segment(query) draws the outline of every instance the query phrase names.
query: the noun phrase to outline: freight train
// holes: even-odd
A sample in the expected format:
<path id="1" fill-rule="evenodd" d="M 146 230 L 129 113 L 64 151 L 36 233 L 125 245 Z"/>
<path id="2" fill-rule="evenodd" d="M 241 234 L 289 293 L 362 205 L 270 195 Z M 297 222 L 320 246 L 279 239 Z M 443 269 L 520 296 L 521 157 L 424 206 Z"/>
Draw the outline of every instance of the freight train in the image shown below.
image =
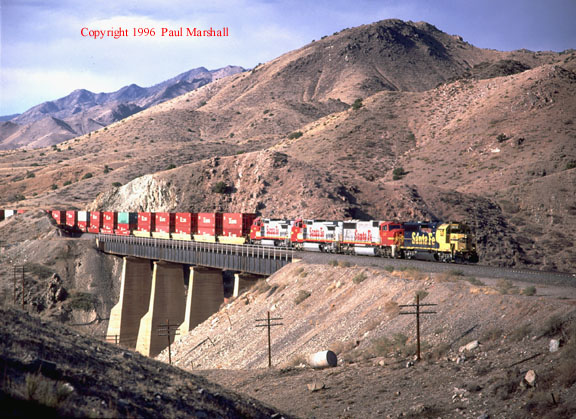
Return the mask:
<path id="1" fill-rule="evenodd" d="M 131 212 L 100 211 L 48 210 L 58 228 L 71 232 L 105 234 L 231 244 L 255 244 L 288 248 L 299 250 L 410 259 L 425 255 L 431 256 L 436 260 L 444 262 L 477 262 L 478 258 L 473 234 L 463 222 L 408 222 L 345 220 L 275 219 L 263 218 L 251 213 Z M 0 221 L 23 211 L 0 210 Z"/>

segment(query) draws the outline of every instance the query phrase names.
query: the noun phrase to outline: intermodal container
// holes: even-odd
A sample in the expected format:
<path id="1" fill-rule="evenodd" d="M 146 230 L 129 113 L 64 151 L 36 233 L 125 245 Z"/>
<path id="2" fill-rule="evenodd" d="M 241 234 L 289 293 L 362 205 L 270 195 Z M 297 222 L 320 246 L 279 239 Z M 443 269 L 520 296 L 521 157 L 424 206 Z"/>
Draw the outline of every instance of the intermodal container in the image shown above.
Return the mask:
<path id="1" fill-rule="evenodd" d="M 100 233 L 102 226 L 103 216 L 102 212 L 98 211 L 93 211 L 91 212 L 90 213 L 90 223 L 88 228 L 88 232 L 93 233 Z"/>
<path id="2" fill-rule="evenodd" d="M 77 226 L 77 211 L 72 210 L 68 210 L 67 212 L 66 210 L 66 226 L 73 228 Z"/>
<path id="3" fill-rule="evenodd" d="M 217 236 L 222 235 L 223 219 L 222 213 L 198 213 L 198 235 L 205 236 Z"/>
<path id="4" fill-rule="evenodd" d="M 23 214 L 27 211 L 23 209 L 19 209 L 18 211 L 17 209 L 17 214 Z"/>
<path id="5" fill-rule="evenodd" d="M 78 211 L 77 216 L 77 224 L 80 231 L 85 232 L 87 231 L 90 217 L 89 212 L 85 211 Z"/>
<path id="6" fill-rule="evenodd" d="M 249 235 L 251 226 L 253 222 L 256 217 L 256 214 L 248 213 L 223 213 L 223 231 L 222 235 L 229 237 L 246 237 Z"/>
<path id="7" fill-rule="evenodd" d="M 114 231 L 115 235 L 130 235 L 132 231 L 137 228 L 137 220 L 138 218 L 137 213 L 131 212 L 117 212 L 116 215 L 116 227 Z"/>
<path id="8" fill-rule="evenodd" d="M 102 225 L 101 232 L 105 234 L 114 234 L 114 232 L 117 227 L 117 213 L 115 212 L 103 212 L 102 215 Z"/>
<path id="9" fill-rule="evenodd" d="M 52 218 L 55 220 L 57 225 L 63 225 L 65 224 L 66 216 L 66 211 L 54 210 L 52 210 L 51 213 Z"/>
<path id="10" fill-rule="evenodd" d="M 4 213 L 4 217 L 5 219 L 10 217 L 14 215 L 15 213 L 15 211 L 13 210 L 5 210 Z"/>
<path id="11" fill-rule="evenodd" d="M 137 231 L 141 232 L 150 233 L 154 230 L 154 213 L 150 212 L 138 212 L 137 225 Z"/>
<path id="12" fill-rule="evenodd" d="M 0 221 L 3 221 L 4 219 L 4 210 L 0 209 Z"/>
<path id="13" fill-rule="evenodd" d="M 164 233 L 170 233 L 174 232 L 175 222 L 175 213 L 163 212 L 155 212 L 155 227 L 154 231 Z"/>
<path id="14" fill-rule="evenodd" d="M 187 213 L 175 213 L 175 233 L 180 234 L 192 235 L 198 233 L 198 214 L 186 212 Z"/>

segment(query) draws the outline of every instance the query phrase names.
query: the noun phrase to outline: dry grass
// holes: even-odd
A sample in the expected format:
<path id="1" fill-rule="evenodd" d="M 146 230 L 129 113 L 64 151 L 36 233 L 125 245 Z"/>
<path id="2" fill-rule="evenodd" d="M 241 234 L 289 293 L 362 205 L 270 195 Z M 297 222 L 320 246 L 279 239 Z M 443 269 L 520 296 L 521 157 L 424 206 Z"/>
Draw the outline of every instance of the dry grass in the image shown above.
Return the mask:
<path id="1" fill-rule="evenodd" d="M 311 296 L 311 292 L 310 292 L 306 290 L 299 290 L 298 294 L 297 295 L 294 299 L 295 306 L 300 304 L 304 301 Z"/>

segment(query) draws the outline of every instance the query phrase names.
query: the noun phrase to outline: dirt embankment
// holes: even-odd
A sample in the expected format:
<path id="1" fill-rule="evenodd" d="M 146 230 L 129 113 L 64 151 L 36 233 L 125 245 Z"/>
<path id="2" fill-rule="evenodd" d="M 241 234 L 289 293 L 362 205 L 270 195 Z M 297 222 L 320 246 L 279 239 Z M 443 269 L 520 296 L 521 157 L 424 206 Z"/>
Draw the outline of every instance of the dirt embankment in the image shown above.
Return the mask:
<path id="1" fill-rule="evenodd" d="M 464 277 L 458 272 L 432 275 L 416 270 L 390 272 L 386 269 L 311 265 L 297 263 L 284 268 L 266 281 L 262 281 L 223 308 L 172 347 L 172 360 L 182 368 L 200 372 L 211 379 L 301 416 L 330 417 L 363 417 L 383 414 L 422 417 L 451 417 L 461 415 L 520 416 L 549 409 L 555 412 L 576 412 L 576 406 L 570 401 L 576 393 L 576 374 L 569 372 L 575 366 L 571 358 L 576 352 L 576 332 L 571 326 L 576 315 L 576 288 L 534 287 L 528 284 Z M 421 316 L 423 362 L 411 365 L 416 350 L 415 315 L 400 315 L 415 308 L 399 306 L 413 303 L 417 292 L 424 303 L 437 304 L 422 309 L 435 312 Z M 312 370 L 304 367 L 308 354 L 329 349 L 337 353 L 340 366 L 327 370 Z M 266 318 L 267 311 L 283 325 L 272 328 L 272 357 L 275 368 L 267 371 L 267 333 L 261 328 L 256 328 L 256 319 Z M 538 383 L 536 387 L 525 384 L 523 378 L 530 369 L 536 372 Z M 565 339 L 559 352 L 549 353 L 550 338 Z M 480 343 L 475 349 L 460 351 L 460 347 L 476 340 Z M 312 392 L 307 385 L 315 383 L 322 388 Z M 167 361 L 167 352 L 158 358 Z"/>

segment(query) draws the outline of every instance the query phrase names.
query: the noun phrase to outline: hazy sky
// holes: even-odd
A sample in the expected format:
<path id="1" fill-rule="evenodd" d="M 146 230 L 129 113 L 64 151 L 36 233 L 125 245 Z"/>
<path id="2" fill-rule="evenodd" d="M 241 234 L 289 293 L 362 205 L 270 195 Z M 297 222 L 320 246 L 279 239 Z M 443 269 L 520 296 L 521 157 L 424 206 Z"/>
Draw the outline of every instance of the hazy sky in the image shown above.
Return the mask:
<path id="1" fill-rule="evenodd" d="M 345 28 L 391 18 L 429 22 L 447 33 L 459 35 L 474 46 L 504 50 L 520 49 L 560 51 L 576 47 L 576 0 L 260 0 L 88 0 L 0 0 L 0 115 L 22 112 L 34 105 L 64 96 L 76 89 L 83 88 L 96 92 L 109 92 L 131 83 L 149 86 L 196 67 L 219 68 L 230 64 L 250 68 L 310 42 Z M 183 27 L 207 29 L 229 27 L 228 38 L 169 38 L 160 36 L 161 27 L 177 29 Z M 130 37 L 95 39 L 81 36 L 83 27 L 91 29 L 128 28 Z M 133 28 L 155 28 L 156 37 L 133 37 Z"/>

